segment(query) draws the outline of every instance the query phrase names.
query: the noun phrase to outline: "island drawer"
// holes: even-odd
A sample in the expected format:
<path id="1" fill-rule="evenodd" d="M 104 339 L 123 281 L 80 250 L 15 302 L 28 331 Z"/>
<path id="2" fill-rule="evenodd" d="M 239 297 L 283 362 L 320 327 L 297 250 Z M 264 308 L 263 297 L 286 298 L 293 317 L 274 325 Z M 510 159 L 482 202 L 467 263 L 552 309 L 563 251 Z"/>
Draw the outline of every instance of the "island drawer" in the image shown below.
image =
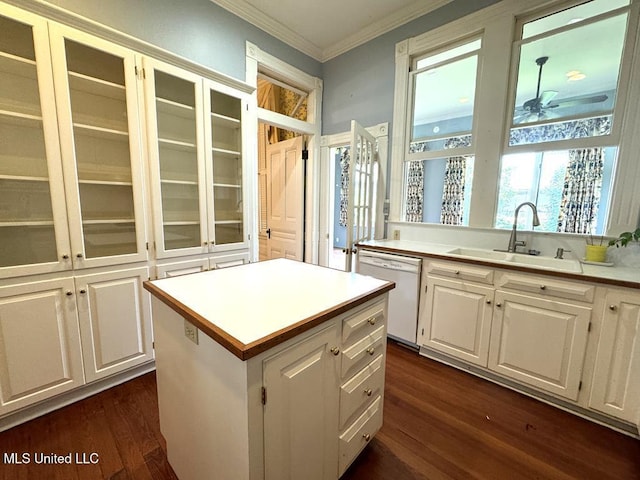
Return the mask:
<path id="1" fill-rule="evenodd" d="M 356 368 L 371 360 L 376 355 L 383 355 L 385 347 L 385 333 L 384 324 L 372 332 L 349 346 L 345 346 L 342 353 L 341 370 L 342 378 L 347 378 L 347 374 L 349 374 Z"/>
<path id="2" fill-rule="evenodd" d="M 499 288 L 530 292 L 546 296 L 550 296 L 592 303 L 595 295 L 595 286 L 591 285 L 554 279 L 549 277 L 529 275 L 521 275 L 509 273 L 501 273 L 496 281 Z"/>
<path id="3" fill-rule="evenodd" d="M 378 396 L 362 415 L 356 419 L 352 425 L 340 436 L 339 453 L 339 477 L 343 474 L 346 469 L 374 435 L 381 427 L 383 418 L 382 397 Z"/>
<path id="4" fill-rule="evenodd" d="M 340 429 L 357 412 L 367 405 L 370 400 L 381 395 L 384 383 L 384 356 L 380 355 L 348 381 L 342 385 L 340 393 Z"/>
<path id="5" fill-rule="evenodd" d="M 428 274 L 456 278 L 461 280 L 470 281 L 487 284 L 493 284 L 494 276 L 494 270 L 486 268 L 468 266 L 460 263 L 436 262 L 430 262 L 428 265 L 426 270 Z"/>
<path id="6" fill-rule="evenodd" d="M 377 302 L 355 314 L 344 319 L 342 327 L 342 340 L 343 344 L 353 341 L 360 336 L 374 331 L 376 327 L 382 325 L 385 319 L 384 302 Z"/>

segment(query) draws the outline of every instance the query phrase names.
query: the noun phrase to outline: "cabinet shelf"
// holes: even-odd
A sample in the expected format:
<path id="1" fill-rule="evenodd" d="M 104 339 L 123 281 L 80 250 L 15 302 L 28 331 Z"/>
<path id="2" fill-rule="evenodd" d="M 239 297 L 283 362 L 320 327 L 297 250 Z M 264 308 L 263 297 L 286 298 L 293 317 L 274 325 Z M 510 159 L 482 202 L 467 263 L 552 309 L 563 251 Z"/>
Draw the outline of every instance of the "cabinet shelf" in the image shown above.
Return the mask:
<path id="1" fill-rule="evenodd" d="M 214 224 L 217 225 L 233 225 L 242 224 L 242 220 L 240 219 L 236 220 L 220 220 L 214 221 Z"/>
<path id="2" fill-rule="evenodd" d="M 0 180 L 22 181 L 33 182 L 49 182 L 49 178 L 45 177 L 26 176 L 4 175 L 0 175 Z"/>
<path id="3" fill-rule="evenodd" d="M 217 188 L 230 188 L 241 189 L 242 187 L 242 185 L 236 184 L 218 183 L 214 183 L 213 186 Z"/>
<path id="4" fill-rule="evenodd" d="M 156 98 L 158 112 L 174 116 L 183 117 L 181 118 L 191 119 L 195 118 L 195 108 L 192 106 L 180 103 L 162 98 Z"/>
<path id="5" fill-rule="evenodd" d="M 73 127 L 78 130 L 80 134 L 81 134 L 98 138 L 113 139 L 111 138 L 118 137 L 123 138 L 129 135 L 127 131 L 108 128 L 91 125 L 80 123 L 73 123 Z"/>
<path id="6" fill-rule="evenodd" d="M 86 219 L 82 221 L 83 225 L 101 225 L 122 224 L 134 224 L 136 219 L 128 218 L 113 218 L 111 219 Z"/>
<path id="7" fill-rule="evenodd" d="M 75 72 L 69 71 L 69 85 L 72 90 L 74 90 L 118 100 L 123 98 L 125 90 L 125 86 Z"/>
<path id="8" fill-rule="evenodd" d="M 160 179 L 162 184 L 177 185 L 190 185 L 197 186 L 198 182 L 197 181 L 185 180 Z"/>
<path id="9" fill-rule="evenodd" d="M 223 154 L 228 156 L 230 155 L 236 157 L 237 157 L 241 156 L 241 152 L 236 150 L 225 149 L 217 147 L 213 147 L 212 150 L 213 153 Z"/>
<path id="10" fill-rule="evenodd" d="M 181 226 L 196 225 L 200 225 L 200 221 L 167 221 L 163 222 L 164 227 L 165 226 Z"/>
<path id="11" fill-rule="evenodd" d="M 215 113 L 211 113 L 212 123 L 214 127 L 222 127 L 239 129 L 241 125 L 241 121 L 238 119 Z"/>
<path id="12" fill-rule="evenodd" d="M 115 181 L 103 180 L 78 180 L 78 184 L 89 185 L 96 185 L 119 186 L 127 186 L 131 187 L 133 185 L 132 182 Z"/>
<path id="13" fill-rule="evenodd" d="M 40 221 L 28 221 L 8 222 L 0 221 L 0 228 L 5 227 L 25 227 L 30 226 L 28 227 L 37 226 L 53 226 L 54 224 L 53 220 L 42 220 Z"/>
<path id="14" fill-rule="evenodd" d="M 163 138 L 159 138 L 158 140 L 161 148 L 168 148 L 181 151 L 192 152 L 196 152 L 196 145 L 193 143 Z"/>
<path id="15" fill-rule="evenodd" d="M 16 75 L 25 76 L 24 72 L 32 71 L 36 64 L 34 60 L 11 54 L 0 50 L 0 70 Z"/>
<path id="16" fill-rule="evenodd" d="M 28 113 L 23 113 L 11 111 L 0 109 L 0 122 L 9 123 L 16 125 L 32 127 L 37 128 L 41 128 L 42 120 L 42 116 Z"/>

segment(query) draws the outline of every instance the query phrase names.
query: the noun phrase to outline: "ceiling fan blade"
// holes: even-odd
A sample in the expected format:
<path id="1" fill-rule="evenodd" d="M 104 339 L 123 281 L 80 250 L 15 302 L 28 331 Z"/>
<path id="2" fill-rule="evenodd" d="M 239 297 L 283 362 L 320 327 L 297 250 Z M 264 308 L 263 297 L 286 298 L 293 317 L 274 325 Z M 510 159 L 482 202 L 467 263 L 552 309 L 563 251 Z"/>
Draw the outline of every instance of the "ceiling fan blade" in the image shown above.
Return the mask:
<path id="1" fill-rule="evenodd" d="M 608 96 L 603 94 L 604 95 L 599 95 L 571 100 L 559 101 L 554 104 L 545 106 L 548 108 L 557 108 L 559 107 L 564 108 L 574 106 L 596 103 L 602 102 L 608 99 Z"/>
<path id="2" fill-rule="evenodd" d="M 549 90 L 545 91 L 541 93 L 539 101 L 544 108 L 558 93 L 557 91 Z"/>

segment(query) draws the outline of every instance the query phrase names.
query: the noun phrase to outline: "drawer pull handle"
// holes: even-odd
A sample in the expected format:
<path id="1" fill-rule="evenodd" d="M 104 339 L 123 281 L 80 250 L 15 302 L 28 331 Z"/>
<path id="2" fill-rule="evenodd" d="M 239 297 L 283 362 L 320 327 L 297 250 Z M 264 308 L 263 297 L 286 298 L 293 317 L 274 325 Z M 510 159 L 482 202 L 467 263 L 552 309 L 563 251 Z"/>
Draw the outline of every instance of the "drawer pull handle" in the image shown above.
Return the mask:
<path id="1" fill-rule="evenodd" d="M 540 289 L 542 290 L 546 290 L 546 285 L 540 285 Z"/>
<path id="2" fill-rule="evenodd" d="M 367 321 L 371 326 L 372 324 L 372 326 L 376 324 L 377 319 L 374 317 L 372 317 L 367 320 Z"/>
<path id="3" fill-rule="evenodd" d="M 330 350 L 331 353 L 335 356 L 339 355 L 340 351 L 341 350 L 337 347 L 332 347 Z"/>
<path id="4" fill-rule="evenodd" d="M 372 395 L 372 390 L 369 388 L 364 390 L 365 395 L 369 397 Z"/>
<path id="5" fill-rule="evenodd" d="M 609 306 L 609 308 L 611 311 L 615 311 L 617 310 L 617 306 L 612 304 L 612 305 Z"/>
<path id="6" fill-rule="evenodd" d="M 371 438 L 370 434 L 366 433 L 367 434 L 363 434 L 363 439 L 367 442 L 369 442 Z"/>
<path id="7" fill-rule="evenodd" d="M 374 355 L 375 351 L 376 350 L 372 347 L 371 347 L 366 350 L 366 352 L 370 355 Z"/>

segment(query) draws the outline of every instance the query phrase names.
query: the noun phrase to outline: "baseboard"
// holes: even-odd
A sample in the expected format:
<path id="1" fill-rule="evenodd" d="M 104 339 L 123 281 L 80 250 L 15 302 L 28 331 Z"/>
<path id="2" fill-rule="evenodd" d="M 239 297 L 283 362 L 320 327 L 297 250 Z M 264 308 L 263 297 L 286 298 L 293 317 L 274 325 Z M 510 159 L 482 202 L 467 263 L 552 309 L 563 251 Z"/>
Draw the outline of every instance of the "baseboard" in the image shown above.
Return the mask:
<path id="1" fill-rule="evenodd" d="M 83 399 L 91 396 L 147 373 L 155 370 L 155 361 L 146 363 L 103 379 L 48 399 L 38 403 L 13 412 L 0 419 L 0 432 L 4 431 Z"/>

